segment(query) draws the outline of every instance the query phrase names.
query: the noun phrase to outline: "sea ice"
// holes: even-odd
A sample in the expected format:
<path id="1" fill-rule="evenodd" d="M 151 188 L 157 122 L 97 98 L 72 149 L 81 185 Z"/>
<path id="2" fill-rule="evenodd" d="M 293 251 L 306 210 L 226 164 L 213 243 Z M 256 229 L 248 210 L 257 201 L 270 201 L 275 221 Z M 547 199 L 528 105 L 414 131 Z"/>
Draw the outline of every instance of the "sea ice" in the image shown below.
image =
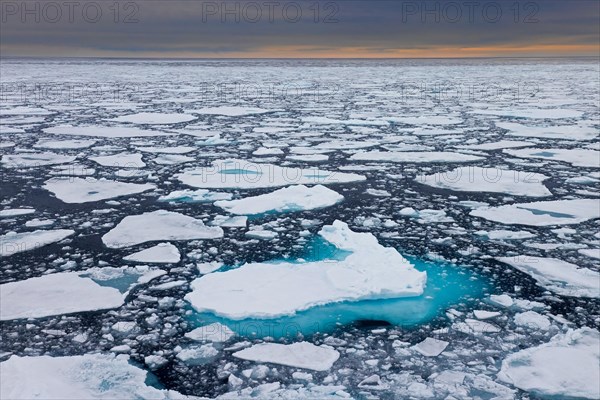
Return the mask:
<path id="1" fill-rule="evenodd" d="M 323 238 L 343 252 L 348 252 L 347 256 L 341 260 L 328 260 L 308 262 L 295 262 L 251 263 L 232 270 L 205 275 L 192 282 L 192 292 L 185 297 L 198 312 L 211 312 L 231 319 L 258 318 L 273 318 L 286 315 L 292 315 L 299 311 L 317 306 L 335 302 L 352 301 L 418 296 L 423 293 L 427 274 L 417 270 L 393 248 L 387 248 L 380 245 L 375 237 L 369 233 L 359 233 L 351 231 L 347 224 L 336 220 L 332 225 L 323 227 L 319 233 Z M 261 295 L 269 292 L 269 296 Z"/>
<path id="2" fill-rule="evenodd" d="M 234 353 L 233 356 L 239 358 L 252 361 L 278 364 L 287 366 L 320 371 L 328 371 L 338 359 L 340 355 L 338 351 L 327 347 L 317 346 L 308 342 L 298 342 L 289 345 L 274 343 L 260 343 L 253 346 Z"/>
<path id="3" fill-rule="evenodd" d="M 191 115 L 176 113 L 157 113 L 141 112 L 143 113 L 132 114 L 110 119 L 109 121 L 122 122 L 126 123 L 155 125 L 166 124 L 175 124 L 194 120 L 197 118 Z"/>
<path id="4" fill-rule="evenodd" d="M 129 255 L 122 259 L 126 261 L 144 263 L 178 263 L 181 257 L 178 248 L 170 243 L 160 243 L 154 246 Z"/>
<path id="5" fill-rule="evenodd" d="M 147 165 L 142 161 L 142 154 L 120 153 L 115 155 L 100 156 L 90 157 L 90 160 L 94 161 L 99 164 L 103 166 L 121 168 L 142 168 Z"/>
<path id="6" fill-rule="evenodd" d="M 562 200 L 546 201 L 526 203 L 520 203 L 495 207 L 483 207 L 471 211 L 470 215 L 505 224 L 517 224 L 533 226 L 565 225 L 576 224 L 592 219 L 600 218 L 600 199 L 577 199 L 575 200 Z"/>
<path id="7" fill-rule="evenodd" d="M 105 245 L 110 248 L 123 248 L 150 241 L 208 239 L 219 238 L 223 236 L 223 230 L 219 227 L 208 227 L 201 220 L 178 213 L 162 210 L 158 210 L 153 212 L 149 212 L 139 215 L 125 217 L 118 225 L 103 236 L 102 240 Z"/>
<path id="8" fill-rule="evenodd" d="M 25 168 L 61 164 L 73 162 L 78 157 L 72 156 L 60 155 L 52 153 L 22 153 L 24 154 L 6 155 L 2 155 L 1 162 L 6 168 Z"/>
<path id="9" fill-rule="evenodd" d="M 46 133 L 58 135 L 65 135 L 95 137 L 118 138 L 144 137 L 161 136 L 167 136 L 172 135 L 164 132 L 142 129 L 135 127 L 111 126 L 78 126 L 64 125 L 54 127 L 46 128 L 42 131 Z"/>
<path id="10" fill-rule="evenodd" d="M 73 230 L 65 229 L 61 229 L 57 230 L 39 230 L 31 232 L 15 233 L 13 232 L 0 236 L 0 256 L 9 256 L 21 252 L 33 250 L 47 245 L 53 243 L 58 242 L 75 233 Z"/>
<path id="11" fill-rule="evenodd" d="M 233 196 L 231 193 L 215 192 L 204 189 L 199 189 L 197 190 L 184 190 L 174 191 L 166 195 L 159 197 L 158 201 L 167 202 L 183 202 L 196 203 L 213 202 L 219 200 L 230 200 Z"/>
<path id="12" fill-rule="evenodd" d="M 476 192 L 491 192 L 504 193 L 517 196 L 544 197 L 553 195 L 541 182 L 549 178 L 541 174 L 529 172 L 506 170 L 498 168 L 483 168 L 475 166 L 468 167 L 459 167 L 453 170 L 429 175 L 420 175 L 415 178 L 415 181 L 429 186 L 457 191 Z"/>
<path id="13" fill-rule="evenodd" d="M 103 354 L 87 354 L 78 356 L 56 357 L 45 356 L 31 357 L 21 357 L 13 355 L 6 361 L 0 363 L 0 397 L 4 399 L 26 400 L 41 399 L 78 400 L 85 399 L 135 399 L 176 400 L 193 399 L 173 391 L 157 389 L 147 384 L 148 380 L 147 372 L 129 363 L 129 357 L 125 355 Z"/>
<path id="14" fill-rule="evenodd" d="M 34 213 L 35 213 L 35 209 L 29 208 L 17 208 L 15 209 L 5 209 L 0 211 L 0 218 L 10 218 L 18 216 L 27 215 Z"/>
<path id="15" fill-rule="evenodd" d="M 196 341 L 217 342 L 215 343 L 225 342 L 235 336 L 235 333 L 228 327 L 220 323 L 214 323 L 199 327 L 191 331 L 186 333 L 184 336 L 192 340 Z"/>
<path id="16" fill-rule="evenodd" d="M 124 303 L 123 295 L 115 288 L 100 285 L 89 278 L 81 277 L 79 273 L 67 272 L 45 275 L 20 281 L 7 283 L 0 285 L 0 320 L 9 320 L 25 318 L 37 318 L 87 311 L 117 308 Z"/>
<path id="17" fill-rule="evenodd" d="M 90 147 L 96 143 L 96 140 L 81 140 L 77 139 L 69 140 L 58 140 L 42 139 L 32 146 L 35 148 L 50 149 L 58 150 L 63 149 L 81 149 Z"/>
<path id="18" fill-rule="evenodd" d="M 511 122 L 497 122 L 496 126 L 509 131 L 506 135 L 521 137 L 529 137 L 547 139 L 584 141 L 596 139 L 598 135 L 597 129 L 592 126 L 578 125 L 542 126 L 529 126 Z"/>
<path id="19" fill-rule="evenodd" d="M 442 353 L 450 343 L 445 341 L 428 337 L 426 339 L 412 347 L 415 350 L 421 354 L 428 357 L 435 357 Z"/>
<path id="20" fill-rule="evenodd" d="M 386 152 L 378 151 L 368 151 L 366 152 L 360 152 L 355 154 L 350 157 L 350 160 L 355 161 L 395 162 L 400 163 L 437 163 L 468 162 L 483 160 L 483 157 L 451 152 L 398 152 L 390 151 Z"/>
<path id="21" fill-rule="evenodd" d="M 81 203 L 98 201 L 107 199 L 136 194 L 157 188 L 152 184 L 137 184 L 120 182 L 111 180 L 90 178 L 83 179 L 81 178 L 53 178 L 46 181 L 43 188 L 53 193 L 59 199 L 66 203 Z"/>
<path id="22" fill-rule="evenodd" d="M 321 185 L 317 185 L 313 187 L 309 187 L 302 185 L 295 185 L 257 196 L 244 198 L 236 200 L 220 201 L 216 201 L 214 205 L 220 207 L 233 214 L 244 215 L 259 214 L 269 212 L 283 212 L 311 210 L 328 207 L 337 203 L 343 201 L 344 197 L 336 192 Z"/>
<path id="23" fill-rule="evenodd" d="M 553 148 L 549 149 L 529 148 L 524 149 L 512 149 L 504 150 L 504 152 L 513 156 L 521 158 L 534 158 L 561 161 L 566 162 L 577 167 L 581 167 L 600 168 L 600 151 L 598 151 L 587 149 L 561 149 Z"/>
<path id="24" fill-rule="evenodd" d="M 498 257 L 497 260 L 509 265 L 529 275 L 536 280 L 539 285 L 553 292 L 566 296 L 587 297 L 600 298 L 600 275 L 598 272 L 585 268 L 554 258 L 547 258 L 532 256 L 521 255 L 512 257 Z"/>
<path id="25" fill-rule="evenodd" d="M 210 107 L 204 108 L 197 110 L 188 110 L 186 111 L 194 114 L 207 115 L 218 115 L 234 117 L 243 116 L 255 115 L 269 113 L 277 112 L 282 110 L 270 110 L 253 107 L 229 106 L 222 106 L 218 107 Z"/>
<path id="26" fill-rule="evenodd" d="M 597 330 L 585 327 L 554 336 L 549 343 L 526 349 L 510 355 L 504 359 L 498 377 L 502 381 L 509 383 L 523 390 L 544 396 L 595 399 L 600 398 L 600 387 L 597 380 L 600 375 L 600 336 Z"/>
<path id="27" fill-rule="evenodd" d="M 357 174 L 325 171 L 315 167 L 305 168 L 281 167 L 270 164 L 254 163 L 249 161 L 231 159 L 212 162 L 212 166 L 199 168 L 186 171 L 176 176 L 181 182 L 192 187 L 212 189 L 217 188 L 227 188 L 250 189 L 285 186 L 296 184 L 332 184 L 353 182 L 366 180 L 366 177 Z"/>

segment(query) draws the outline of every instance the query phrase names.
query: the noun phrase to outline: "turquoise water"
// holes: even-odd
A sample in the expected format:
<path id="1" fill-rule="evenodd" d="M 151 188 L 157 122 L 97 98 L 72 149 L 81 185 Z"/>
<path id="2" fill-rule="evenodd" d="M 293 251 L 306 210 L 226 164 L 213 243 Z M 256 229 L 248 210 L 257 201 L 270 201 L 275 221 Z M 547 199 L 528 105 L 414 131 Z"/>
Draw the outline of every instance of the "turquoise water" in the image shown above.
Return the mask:
<path id="1" fill-rule="evenodd" d="M 477 276 L 466 268 L 446 263 L 428 262 L 408 257 L 418 270 L 427 272 L 427 284 L 423 295 L 418 297 L 338 303 L 312 308 L 292 316 L 266 320 L 252 319 L 237 321 L 222 318 L 212 314 L 192 312 L 191 321 L 196 327 L 210 323 L 219 322 L 228 326 L 241 337 L 272 337 L 276 339 L 284 337 L 295 337 L 299 334 L 309 336 L 319 332 L 323 333 L 330 332 L 339 327 L 359 321 L 385 321 L 395 326 L 414 327 L 428 322 L 439 315 L 444 315 L 445 311 L 452 306 L 480 298 L 485 294 L 486 284 L 483 278 Z M 342 252 L 323 240 L 315 239 L 300 258 L 311 261 L 344 258 L 348 252 Z"/>

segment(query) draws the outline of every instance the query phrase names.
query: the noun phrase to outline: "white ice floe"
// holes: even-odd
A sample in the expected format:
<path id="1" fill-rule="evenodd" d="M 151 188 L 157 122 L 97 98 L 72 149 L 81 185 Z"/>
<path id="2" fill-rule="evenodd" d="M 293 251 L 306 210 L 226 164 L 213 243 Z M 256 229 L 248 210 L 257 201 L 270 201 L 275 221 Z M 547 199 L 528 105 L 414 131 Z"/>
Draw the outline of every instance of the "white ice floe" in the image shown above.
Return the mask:
<path id="1" fill-rule="evenodd" d="M 310 116 L 308 117 L 302 117 L 302 122 L 315 125 L 343 125 L 350 126 L 354 125 L 359 126 L 385 126 L 389 125 L 389 121 L 379 120 L 350 119 L 337 119 L 325 117 Z"/>
<path id="2" fill-rule="evenodd" d="M 158 201 L 162 201 L 167 202 L 171 201 L 174 202 L 185 202 L 196 203 L 213 202 L 219 200 L 230 200 L 233 196 L 231 193 L 215 192 L 204 189 L 192 190 L 184 190 L 174 191 L 166 195 L 159 197 Z"/>
<path id="3" fill-rule="evenodd" d="M 132 399 L 177 400 L 192 399 L 177 392 L 158 389 L 148 385 L 148 373 L 144 370 L 129 363 L 129 357 L 125 355 L 103 354 L 88 354 L 79 356 L 54 357 L 48 356 L 26 357 L 13 356 L 0 364 L 0 397 L 4 399 L 24 400 L 41 399 L 79 400 L 84 399 Z"/>
<path id="4" fill-rule="evenodd" d="M 250 189 L 284 186 L 295 184 L 333 184 L 353 182 L 367 180 L 364 176 L 352 173 L 330 172 L 314 167 L 297 168 L 293 167 L 280 167 L 272 164 L 254 163 L 249 161 L 231 159 L 214 161 L 210 167 L 204 167 L 186 171 L 176 176 L 181 182 L 192 187 L 213 189 L 214 188 L 227 188 Z"/>
<path id="5" fill-rule="evenodd" d="M 491 240 L 515 240 L 526 239 L 536 237 L 536 234 L 532 233 L 528 231 L 522 231 L 500 230 L 494 230 L 490 231 L 476 231 L 475 234 L 479 236 L 486 237 Z"/>
<path id="6" fill-rule="evenodd" d="M 343 201 L 344 197 L 338 193 L 324 186 L 320 185 L 309 187 L 302 185 L 295 185 L 257 196 L 244 198 L 236 200 L 220 201 L 216 201 L 214 205 L 220 207 L 233 214 L 244 215 L 259 214 L 269 212 L 287 212 L 311 210 L 328 207 Z"/>
<path id="7" fill-rule="evenodd" d="M 483 168 L 475 166 L 468 167 L 459 167 L 453 170 L 429 175 L 420 175 L 415 178 L 415 181 L 429 186 L 457 191 L 476 192 L 489 192 L 504 193 L 517 196 L 544 197 L 553 195 L 542 182 L 548 178 L 547 176 L 537 173 L 509 170 L 497 168 Z"/>
<path id="8" fill-rule="evenodd" d="M 479 144 L 474 144 L 455 146 L 460 149 L 477 150 L 482 150 L 486 151 L 503 149 L 525 147 L 530 146 L 534 143 L 525 141 L 500 140 L 496 142 L 491 142 Z"/>
<path id="9" fill-rule="evenodd" d="M 30 232 L 16 233 L 13 232 L 0 236 L 0 256 L 9 256 L 18 253 L 33 250 L 62 240 L 74 234 L 74 230 L 62 229 L 57 230 L 39 230 Z"/>
<path id="10" fill-rule="evenodd" d="M 209 223 L 213 226 L 218 226 L 232 228 L 242 228 L 247 226 L 248 217 L 244 216 L 226 216 L 218 215 Z"/>
<path id="11" fill-rule="evenodd" d="M 160 243 L 154 246 L 129 255 L 122 259 L 126 261 L 144 263 L 177 263 L 180 261 L 181 257 L 180 253 L 177 247 L 172 244 L 167 242 L 168 243 Z"/>
<path id="12" fill-rule="evenodd" d="M 200 239 L 211 239 L 223 237 L 223 230 L 219 227 L 208 227 L 201 220 L 178 213 L 162 210 L 158 210 L 153 212 L 149 212 L 139 215 L 125 217 L 118 225 L 103 236 L 102 240 L 105 245 L 110 248 L 123 248 L 150 241 L 174 241 Z"/>
<path id="13" fill-rule="evenodd" d="M 227 341 L 236 335 L 228 326 L 227 326 L 217 322 L 207 325 L 199 327 L 189 332 L 184 335 L 185 337 L 195 341 L 217 342 L 218 343 Z"/>
<path id="14" fill-rule="evenodd" d="M 328 160 L 329 156 L 325 154 L 309 154 L 303 155 L 299 154 L 297 155 L 289 155 L 286 157 L 288 160 L 305 162 L 324 162 Z"/>
<path id="15" fill-rule="evenodd" d="M 118 138 L 142 137 L 163 136 L 172 135 L 164 132 L 142 129 L 136 127 L 120 126 L 78 126 L 64 125 L 55 127 L 45 128 L 43 131 L 50 134 L 95 137 Z"/>
<path id="16" fill-rule="evenodd" d="M 390 151 L 386 152 L 380 151 L 369 151 L 365 152 L 360 152 L 355 154 L 350 157 L 350 160 L 355 161 L 395 162 L 400 163 L 435 163 L 470 162 L 484 159 L 483 157 L 458 153 L 452 152 L 398 152 Z"/>
<path id="17" fill-rule="evenodd" d="M 327 347 L 317 346 L 308 342 L 299 342 L 288 345 L 275 343 L 260 343 L 253 346 L 234 353 L 233 356 L 241 359 L 259 362 L 263 362 L 319 371 L 324 371 L 329 370 L 338 359 L 340 355 L 338 351 Z"/>
<path id="18" fill-rule="evenodd" d="M 29 208 L 16 208 L 14 209 L 5 209 L 0 211 L 0 218 L 10 218 L 18 216 L 27 215 L 34 213 L 35 213 L 35 209 Z"/>
<path id="19" fill-rule="evenodd" d="M 166 124 L 175 124 L 194 120 L 197 118 L 191 115 L 176 113 L 157 113 L 144 112 L 122 116 L 115 118 L 109 119 L 109 121 L 122 122 L 126 123 L 155 125 Z"/>
<path id="20" fill-rule="evenodd" d="M 594 248 L 592 249 L 579 249 L 578 251 L 579 253 L 591 258 L 600 259 L 600 248 Z"/>
<path id="21" fill-rule="evenodd" d="M 196 150 L 196 147 L 186 146 L 159 147 L 153 146 L 148 146 L 146 147 L 137 147 L 137 150 L 144 152 L 150 153 L 161 154 L 184 154 L 192 152 Z"/>
<path id="22" fill-rule="evenodd" d="M 529 137 L 546 139 L 569 140 L 579 140 L 583 141 L 596 139 L 598 135 L 597 129 L 592 126 L 580 125 L 541 126 L 529 126 L 511 122 L 496 123 L 497 127 L 508 130 L 507 135 L 521 137 Z"/>
<path id="23" fill-rule="evenodd" d="M 422 126 L 425 125 L 453 125 L 460 124 L 464 121 L 459 117 L 454 117 L 442 115 L 427 115 L 429 116 L 407 117 L 390 117 L 386 119 L 392 122 L 402 124 Z"/>
<path id="24" fill-rule="evenodd" d="M 381 246 L 375 237 L 369 233 L 359 233 L 351 231 L 347 224 L 336 220 L 333 225 L 325 226 L 319 233 L 323 238 L 343 252 L 348 252 L 347 256 L 340 260 L 329 260 L 306 262 L 251 263 L 225 272 L 217 272 L 200 277 L 192 282 L 192 292 L 185 297 L 198 312 L 210 312 L 233 319 L 256 318 L 273 318 L 285 315 L 292 315 L 298 311 L 321 305 L 336 302 L 418 296 L 422 294 L 426 280 L 426 273 L 417 270 L 394 249 Z M 269 296 L 261 295 L 269 292 Z"/>
<path id="25" fill-rule="evenodd" d="M 7 283 L 0 285 L 0 320 L 9 320 L 25 318 L 36 318 L 80 312 L 116 308 L 120 307 L 124 301 L 123 295 L 115 288 L 100 285 L 89 278 L 80 277 L 79 273 L 66 272 L 46 275 L 21 281 Z"/>
<path id="26" fill-rule="evenodd" d="M 190 162 L 196 160 L 192 157 L 175 154 L 162 154 L 152 159 L 153 162 L 160 165 L 175 165 L 183 163 Z"/>
<path id="27" fill-rule="evenodd" d="M 471 334 L 475 335 L 484 334 L 488 334 L 497 333 L 501 331 L 501 329 L 495 325 L 489 323 L 474 319 L 467 318 L 462 322 L 453 323 L 452 328 L 463 333 Z"/>
<path id="28" fill-rule="evenodd" d="M 533 109 L 518 109 L 512 108 L 509 110 L 499 110 L 489 109 L 481 110 L 481 109 L 470 111 L 468 112 L 472 114 L 489 115 L 517 118 L 536 119 L 556 119 L 579 118 L 585 113 L 575 110 L 551 108 L 547 109 L 531 108 Z"/>
<path id="29" fill-rule="evenodd" d="M 0 109 L 0 116 L 31 115 L 35 115 L 39 116 L 44 115 L 51 115 L 56 113 L 43 108 L 36 107 L 24 106 L 16 106 L 16 107 L 5 109 Z"/>
<path id="30" fill-rule="evenodd" d="M 498 376 L 500 380 L 511 384 L 523 390 L 542 396 L 595 399 L 600 398 L 600 386 L 597 381 L 600 374 L 600 336 L 597 330 L 589 328 L 583 328 L 576 330 L 570 330 L 566 333 L 554 336 L 549 343 L 522 350 L 505 358 Z"/>
<path id="31" fill-rule="evenodd" d="M 61 164 L 73 162 L 78 157 L 62 155 L 51 153 L 22 153 L 24 154 L 3 155 L 0 162 L 7 168 L 25 168 Z"/>
<path id="32" fill-rule="evenodd" d="M 71 140 L 58 140 L 42 139 L 32 146 L 35 148 L 50 149 L 60 150 L 61 149 L 81 149 L 90 147 L 98 141 L 94 140 L 73 139 Z"/>
<path id="33" fill-rule="evenodd" d="M 282 110 L 271 110 L 253 107 L 229 106 L 220 106 L 218 107 L 209 107 L 196 110 L 186 110 L 186 111 L 194 114 L 207 115 L 214 115 L 229 116 L 233 117 L 242 116 L 254 115 L 277 112 Z"/>
<path id="34" fill-rule="evenodd" d="M 284 154 L 282 150 L 278 148 L 273 148 L 261 147 L 257 149 L 252 153 L 255 156 L 265 156 L 280 155 Z"/>
<path id="35" fill-rule="evenodd" d="M 497 260 L 507 264 L 529 275 L 536 280 L 539 285 L 553 292 L 567 296 L 600 298 L 600 275 L 598 272 L 585 268 L 554 258 L 547 258 L 532 256 L 521 255 L 512 257 L 498 257 Z"/>
<path id="36" fill-rule="evenodd" d="M 514 316 L 514 321 L 516 325 L 522 327 L 538 331 L 546 331 L 550 328 L 551 324 L 550 320 L 546 317 L 534 311 L 524 311 L 526 312 L 519 313 Z"/>
<path id="37" fill-rule="evenodd" d="M 494 318 L 503 315 L 499 312 L 482 310 L 474 310 L 473 312 L 475 317 L 480 320 L 484 320 Z"/>
<path id="38" fill-rule="evenodd" d="M 449 343 L 445 341 L 428 337 L 424 340 L 416 345 L 412 346 L 413 349 L 423 355 L 429 357 L 435 357 L 441 354 L 445 350 Z"/>
<path id="39" fill-rule="evenodd" d="M 103 166 L 121 168 L 142 168 L 146 166 L 142 159 L 142 155 L 140 154 L 124 153 L 114 154 L 115 155 L 100 156 L 90 157 L 90 161 L 91 160 Z"/>
<path id="40" fill-rule="evenodd" d="M 264 240 L 270 240 L 275 239 L 278 235 L 278 233 L 273 231 L 267 230 L 261 230 L 255 229 L 257 230 L 250 230 L 246 232 L 245 231 L 245 236 L 249 238 Z"/>
<path id="41" fill-rule="evenodd" d="M 542 159 L 565 162 L 577 167 L 581 167 L 600 168 L 600 151 L 597 151 L 589 149 L 561 149 L 553 148 L 549 149 L 529 148 L 524 149 L 510 149 L 503 151 L 506 153 L 519 158 L 531 158 Z"/>
<path id="42" fill-rule="evenodd" d="M 576 224 L 592 219 L 600 218 L 600 199 L 577 199 L 575 200 L 564 200 L 546 201 L 526 203 L 520 203 L 495 207 L 484 207 L 470 211 L 470 215 L 505 224 L 517 224 L 533 226 L 565 225 Z"/>
<path id="43" fill-rule="evenodd" d="M 136 194 L 157 188 L 152 184 L 141 184 L 127 183 L 103 179 L 88 178 L 84 179 L 80 178 L 67 178 L 52 178 L 44 183 L 43 188 L 53 193 L 59 199 L 66 203 L 81 203 L 98 201 L 108 199 Z"/>

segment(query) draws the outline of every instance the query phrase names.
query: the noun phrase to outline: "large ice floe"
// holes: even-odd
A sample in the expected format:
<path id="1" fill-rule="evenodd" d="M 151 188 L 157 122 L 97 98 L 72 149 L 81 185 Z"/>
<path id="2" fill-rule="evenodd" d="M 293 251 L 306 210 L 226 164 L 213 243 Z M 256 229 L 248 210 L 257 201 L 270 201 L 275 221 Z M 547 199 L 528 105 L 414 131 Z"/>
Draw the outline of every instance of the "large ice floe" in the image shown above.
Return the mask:
<path id="1" fill-rule="evenodd" d="M 507 264 L 529 275 L 537 281 L 539 285 L 551 291 L 561 295 L 570 296 L 600 298 L 600 274 L 596 271 L 586 268 L 580 267 L 574 264 L 553 258 L 547 258 L 532 256 L 520 255 L 512 257 L 498 257 L 497 260 Z"/>
<path id="2" fill-rule="evenodd" d="M 600 152 L 589 149 L 560 149 L 552 148 L 548 149 L 530 148 L 524 149 L 510 149 L 504 150 L 507 154 L 521 158 L 534 158 L 565 162 L 578 167 L 600 168 Z"/>
<path id="3" fill-rule="evenodd" d="M 142 168 L 146 166 L 142 159 L 142 155 L 135 153 L 120 153 L 111 155 L 90 157 L 90 161 L 91 160 L 103 166 L 121 168 Z"/>
<path id="4" fill-rule="evenodd" d="M 313 262 L 305 262 L 251 263 L 232 270 L 205 275 L 192 282 L 192 292 L 185 297 L 198 312 L 209 312 L 232 319 L 257 318 L 271 318 L 288 315 L 316 306 L 337 302 L 418 296 L 422 294 L 427 278 L 426 273 L 417 270 L 394 249 L 381 246 L 372 234 L 353 232 L 344 222 L 336 221 L 331 225 L 323 227 L 318 234 L 341 251 L 345 251 L 349 254 L 341 260 L 328 260 Z"/>
<path id="5" fill-rule="evenodd" d="M 589 328 L 583 328 L 556 335 L 549 343 L 535 347 L 522 350 L 505 358 L 498 376 L 500 380 L 511 384 L 523 390 L 546 397 L 555 398 L 575 398 L 596 399 L 600 398 L 600 336 L 597 330 Z"/>
<path id="6" fill-rule="evenodd" d="M 82 277 L 77 273 L 69 272 L 45 275 L 16 282 L 11 282 L 0 285 L 0 320 L 9 320 L 23 318 L 35 318 L 79 312 L 115 308 L 120 307 L 124 301 L 123 295 L 117 289 L 100 285 L 89 278 Z"/>
<path id="7" fill-rule="evenodd" d="M 66 203 L 81 203 L 97 201 L 140 193 L 157 188 L 152 184 L 138 184 L 121 182 L 103 179 L 85 178 L 87 179 L 66 177 L 64 178 L 53 178 L 45 182 L 43 188 L 51 192 L 59 199 Z"/>
<path id="8" fill-rule="evenodd" d="M 118 225 L 103 236 L 102 240 L 105 245 L 110 248 L 123 248 L 150 241 L 158 241 L 171 240 L 176 241 L 198 239 L 211 239 L 223 237 L 223 230 L 219 227 L 210 227 L 205 225 L 201 220 L 175 212 L 163 210 L 158 210 L 153 212 L 149 212 L 139 215 L 125 217 Z"/>
<path id="9" fill-rule="evenodd" d="M 123 258 L 126 261 L 144 263 L 176 263 L 180 261 L 181 256 L 178 248 L 170 243 L 160 243 L 154 246 L 129 255 Z"/>
<path id="10" fill-rule="evenodd" d="M 355 154 L 350 157 L 350 160 L 355 161 L 395 162 L 398 163 L 443 163 L 466 162 L 471 162 L 481 160 L 484 158 L 483 157 L 452 152 L 399 152 L 389 151 L 385 152 L 381 151 L 368 151 L 366 152 L 360 152 Z"/>
<path id="11" fill-rule="evenodd" d="M 124 126 L 82 126 L 62 125 L 60 126 L 50 127 L 43 130 L 46 133 L 58 135 L 84 136 L 89 137 L 123 138 L 162 136 L 168 136 L 172 134 L 168 133 L 151 130 L 141 129 L 136 127 Z"/>
<path id="12" fill-rule="evenodd" d="M 592 140 L 598 137 L 598 130 L 592 126 L 582 125 L 569 125 L 531 126 L 513 122 L 497 122 L 496 126 L 503 129 L 507 129 L 510 136 L 565 140 L 582 141 Z"/>
<path id="13" fill-rule="evenodd" d="M 148 372 L 129 363 L 129 357 L 125 355 L 105 354 L 85 354 L 87 355 L 60 357 L 41 356 L 35 357 L 25 357 L 13 356 L 0 364 L 0 397 L 4 399 L 24 400 L 39 399 L 73 400 L 92 399 L 142 399 L 165 400 L 188 399 L 188 397 L 174 391 L 158 389 L 148 385 Z"/>
<path id="14" fill-rule="evenodd" d="M 254 107 L 230 106 L 220 106 L 216 107 L 208 107 L 200 109 L 194 110 L 188 110 L 186 111 L 194 114 L 207 115 L 216 115 L 234 117 L 254 115 L 264 114 L 269 113 L 276 112 L 282 110 L 271 110 Z"/>
<path id="15" fill-rule="evenodd" d="M 110 119 L 110 121 L 139 124 L 157 125 L 164 124 L 175 124 L 194 120 L 196 117 L 189 115 L 177 113 L 158 113 L 142 112 L 144 113 L 131 114 Z"/>
<path id="16" fill-rule="evenodd" d="M 321 185 L 362 181 L 367 180 L 364 176 L 352 173 L 333 172 L 322 170 L 316 167 L 305 168 L 287 167 L 282 167 L 270 164 L 257 163 L 241 160 L 230 159 L 214 161 L 210 167 L 205 167 L 189 170 L 177 175 L 178 179 L 183 183 L 192 187 L 213 189 L 218 188 L 228 188 L 251 189 L 284 186 L 295 184 L 323 184 Z"/>
<path id="17" fill-rule="evenodd" d="M 338 360 L 340 353 L 334 349 L 321 346 L 317 346 L 308 342 L 300 342 L 287 345 L 275 343 L 261 343 L 234 353 L 233 356 L 241 359 L 253 361 L 271 363 L 319 371 L 325 371 L 331 368 L 334 362 Z"/>
<path id="18" fill-rule="evenodd" d="M 75 232 L 69 229 L 59 229 L 57 230 L 38 230 L 30 232 L 25 232 L 21 233 L 11 232 L 0 236 L 0 256 L 9 256 L 18 253 L 33 250 L 62 240 L 74 234 Z"/>
<path id="19" fill-rule="evenodd" d="M 233 214 L 244 215 L 259 214 L 269 212 L 287 212 L 309 210 L 327 207 L 343 201 L 344 197 L 338 193 L 322 185 L 317 185 L 313 187 L 309 187 L 302 185 L 296 185 L 276 190 L 276 191 L 262 195 L 234 200 L 215 201 L 215 205 L 224 209 Z"/>
<path id="20" fill-rule="evenodd" d="M 460 167 L 450 171 L 432 174 L 433 175 L 420 175 L 415 178 L 416 181 L 429 186 L 457 191 L 476 192 L 491 192 L 504 193 L 518 196 L 543 197 L 553 195 L 542 182 L 549 178 L 542 174 L 519 171 L 507 170 L 497 168 L 484 168 L 473 166 L 469 167 Z"/>
<path id="21" fill-rule="evenodd" d="M 26 168 L 62 164 L 73 162 L 78 157 L 62 155 L 51 153 L 22 153 L 24 154 L 6 155 L 2 156 L 1 161 L 4 167 L 11 168 Z"/>
<path id="22" fill-rule="evenodd" d="M 576 199 L 574 200 L 564 200 L 546 201 L 526 203 L 520 203 L 495 207 L 483 207 L 471 211 L 470 215 L 505 224 L 517 224 L 533 226 L 544 226 L 577 224 L 588 220 L 600 218 L 600 199 Z"/>

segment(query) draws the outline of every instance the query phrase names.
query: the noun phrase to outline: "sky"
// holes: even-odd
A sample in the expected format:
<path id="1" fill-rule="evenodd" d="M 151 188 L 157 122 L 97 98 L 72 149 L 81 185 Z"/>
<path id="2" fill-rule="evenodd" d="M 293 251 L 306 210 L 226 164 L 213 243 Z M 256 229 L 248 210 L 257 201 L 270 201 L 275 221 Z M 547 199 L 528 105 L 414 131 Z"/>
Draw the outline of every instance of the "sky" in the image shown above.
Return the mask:
<path id="1" fill-rule="evenodd" d="M 63 57 L 180 58 L 428 58 L 600 56 L 600 0 L 571 0 L 429 1 L 376 0 L 298 1 L 273 0 L 243 1 L 149 0 L 128 1 L 102 0 L 12 1 L 0 0 L 0 56 Z"/>

